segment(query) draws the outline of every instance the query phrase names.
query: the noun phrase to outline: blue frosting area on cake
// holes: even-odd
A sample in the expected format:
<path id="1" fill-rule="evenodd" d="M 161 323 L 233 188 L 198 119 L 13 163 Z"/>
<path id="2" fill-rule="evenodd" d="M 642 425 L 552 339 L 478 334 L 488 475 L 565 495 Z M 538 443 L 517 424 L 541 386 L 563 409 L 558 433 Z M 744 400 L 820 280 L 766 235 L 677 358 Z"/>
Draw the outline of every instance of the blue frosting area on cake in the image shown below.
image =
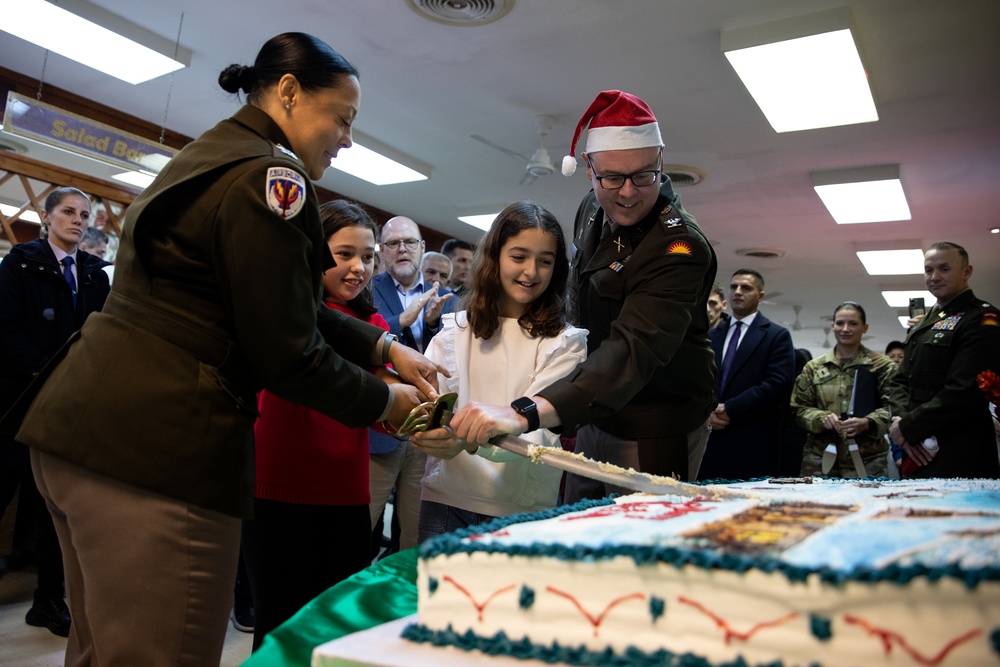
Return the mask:
<path id="1" fill-rule="evenodd" d="M 965 568 L 956 564 L 933 566 L 922 564 L 890 564 L 883 567 L 872 567 L 864 565 L 842 567 L 799 565 L 772 556 L 748 555 L 717 549 L 661 544 L 546 544 L 538 543 L 504 544 L 488 540 L 480 540 L 476 537 L 499 532 L 511 525 L 554 518 L 567 514 L 612 505 L 616 502 L 610 497 L 599 500 L 588 500 L 539 512 L 502 517 L 481 525 L 468 527 L 427 541 L 420 547 L 420 557 L 425 560 L 440 555 L 481 552 L 526 556 L 540 556 L 563 560 L 600 560 L 620 556 L 631 557 L 637 565 L 665 563 L 679 567 L 689 565 L 705 569 L 726 570 L 742 573 L 752 569 L 783 574 L 790 582 L 803 582 L 814 575 L 826 584 L 841 585 L 847 582 L 887 582 L 905 585 L 917 578 L 925 578 L 931 581 L 947 578 L 959 579 L 971 590 L 981 582 L 1000 580 L 1000 566 L 990 564 L 983 567 Z M 881 480 L 871 479 L 859 482 L 855 480 L 822 480 L 822 484 L 835 486 L 841 484 L 880 486 Z M 750 480 L 747 484 L 765 484 L 766 480 Z M 771 490 L 780 492 L 780 486 L 776 485 Z M 890 482 L 885 488 L 893 489 Z"/>

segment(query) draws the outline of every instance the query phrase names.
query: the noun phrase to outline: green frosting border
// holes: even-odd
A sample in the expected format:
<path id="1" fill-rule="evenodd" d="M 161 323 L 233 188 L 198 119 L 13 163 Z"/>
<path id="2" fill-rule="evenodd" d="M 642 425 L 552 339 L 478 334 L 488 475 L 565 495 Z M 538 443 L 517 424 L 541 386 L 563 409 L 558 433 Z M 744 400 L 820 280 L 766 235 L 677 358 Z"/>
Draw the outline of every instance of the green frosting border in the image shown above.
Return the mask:
<path id="1" fill-rule="evenodd" d="M 751 667 L 742 657 L 721 663 L 710 663 L 704 658 L 691 653 L 678 654 L 662 649 L 652 652 L 646 652 L 630 646 L 624 653 L 616 653 L 609 648 L 601 651 L 592 651 L 583 646 L 573 647 L 564 647 L 555 642 L 550 645 L 533 644 L 528 639 L 512 641 L 502 631 L 492 637 L 481 637 L 470 631 L 460 635 L 450 628 L 443 631 L 433 631 L 420 623 L 407 625 L 401 636 L 410 641 L 438 646 L 452 646 L 468 652 L 479 652 L 491 655 L 504 655 L 522 659 L 532 659 L 551 664 L 556 663 L 578 666 L 611 667 L 711 667 Z M 783 661 L 778 660 L 767 663 L 758 663 L 753 667 L 783 667 Z M 809 667 L 819 667 L 819 663 L 812 663 Z"/>

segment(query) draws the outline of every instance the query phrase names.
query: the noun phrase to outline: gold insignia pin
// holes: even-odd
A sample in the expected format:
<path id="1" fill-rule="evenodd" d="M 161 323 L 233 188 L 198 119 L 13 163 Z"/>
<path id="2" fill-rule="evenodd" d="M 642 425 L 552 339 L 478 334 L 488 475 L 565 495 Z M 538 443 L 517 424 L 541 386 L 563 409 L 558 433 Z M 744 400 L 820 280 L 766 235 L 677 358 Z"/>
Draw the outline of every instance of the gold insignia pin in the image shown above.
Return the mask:
<path id="1" fill-rule="evenodd" d="M 624 245 L 620 240 L 620 236 L 614 240 L 614 242 L 617 247 L 618 252 L 622 252 L 621 251 Z"/>

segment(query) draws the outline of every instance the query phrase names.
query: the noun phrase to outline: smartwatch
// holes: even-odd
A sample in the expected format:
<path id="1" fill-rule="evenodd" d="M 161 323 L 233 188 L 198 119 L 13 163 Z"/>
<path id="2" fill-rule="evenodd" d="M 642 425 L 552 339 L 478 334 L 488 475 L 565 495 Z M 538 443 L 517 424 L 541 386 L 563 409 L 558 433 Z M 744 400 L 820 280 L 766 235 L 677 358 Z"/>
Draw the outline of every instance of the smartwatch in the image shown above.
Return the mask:
<path id="1" fill-rule="evenodd" d="M 511 406 L 518 414 L 523 416 L 527 419 L 528 425 L 526 432 L 536 431 L 539 427 L 539 417 L 536 403 L 528 397 L 520 397 L 512 402 Z"/>
<path id="2" fill-rule="evenodd" d="M 386 333 L 383 341 L 382 352 L 382 365 L 384 366 L 389 364 L 389 350 L 391 343 L 397 341 L 398 337 L 391 333 Z"/>

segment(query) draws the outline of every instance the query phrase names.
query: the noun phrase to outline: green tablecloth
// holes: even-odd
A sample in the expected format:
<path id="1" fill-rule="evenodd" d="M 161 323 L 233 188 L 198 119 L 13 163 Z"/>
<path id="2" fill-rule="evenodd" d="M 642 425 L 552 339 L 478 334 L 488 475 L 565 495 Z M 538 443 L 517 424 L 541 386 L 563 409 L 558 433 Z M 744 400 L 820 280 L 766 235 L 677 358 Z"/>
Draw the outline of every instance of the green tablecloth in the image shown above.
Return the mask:
<path id="1" fill-rule="evenodd" d="M 258 650 L 241 667 L 309 667 L 313 650 L 316 646 L 357 631 L 364 630 L 415 613 L 417 609 L 416 570 L 418 549 L 412 548 L 382 559 L 370 567 L 329 589 L 302 608 L 298 613 L 267 636 Z"/>

